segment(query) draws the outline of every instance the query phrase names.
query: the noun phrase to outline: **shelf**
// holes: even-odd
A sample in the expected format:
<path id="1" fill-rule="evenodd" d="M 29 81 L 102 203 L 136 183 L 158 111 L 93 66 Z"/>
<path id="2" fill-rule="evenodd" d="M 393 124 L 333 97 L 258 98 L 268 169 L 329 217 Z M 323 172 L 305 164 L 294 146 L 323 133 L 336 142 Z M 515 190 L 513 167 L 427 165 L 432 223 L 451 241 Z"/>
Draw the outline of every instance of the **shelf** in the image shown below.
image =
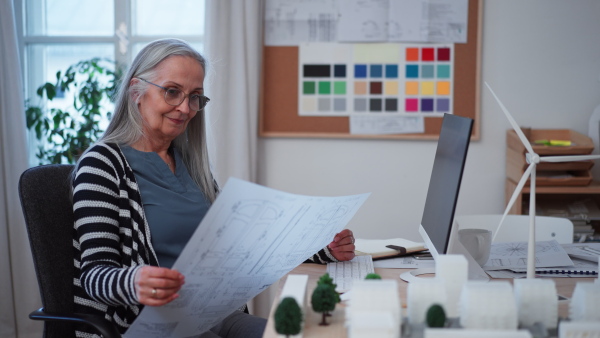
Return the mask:
<path id="1" fill-rule="evenodd" d="M 543 199 L 544 196 L 554 197 L 557 198 L 561 196 L 566 200 L 572 200 L 578 195 L 587 196 L 598 200 L 600 205 L 600 181 L 595 181 L 587 186 L 557 186 L 553 187 L 549 186 L 536 186 L 536 196 L 538 200 Z M 523 205 L 523 198 L 529 198 L 530 191 L 530 187 L 523 187 L 514 204 L 510 209 L 509 214 L 524 214 Z M 510 179 L 506 179 L 505 190 L 505 205 L 507 204 L 515 190 L 517 184 Z"/>
<path id="2" fill-rule="evenodd" d="M 536 186 L 536 194 L 600 194 L 600 181 L 593 181 L 590 185 L 584 186 Z M 527 186 L 522 189 L 522 193 L 530 193 L 530 188 L 531 187 Z M 514 184 L 516 188 L 516 183 L 514 183 Z"/>

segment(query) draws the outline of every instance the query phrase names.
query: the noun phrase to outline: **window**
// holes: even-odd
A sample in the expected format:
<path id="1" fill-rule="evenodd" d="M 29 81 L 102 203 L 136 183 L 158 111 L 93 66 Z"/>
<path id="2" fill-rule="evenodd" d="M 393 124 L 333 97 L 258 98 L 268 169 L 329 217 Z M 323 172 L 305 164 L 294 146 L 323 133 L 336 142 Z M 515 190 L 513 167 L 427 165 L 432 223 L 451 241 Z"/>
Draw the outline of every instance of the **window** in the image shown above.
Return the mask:
<path id="1" fill-rule="evenodd" d="M 130 63 L 135 55 L 149 42 L 159 38 L 173 37 L 185 40 L 202 53 L 204 42 L 204 34 L 205 0 L 199 0 L 59 0 L 24 0 L 15 2 L 16 11 L 22 14 L 22 22 L 19 26 L 22 62 L 24 69 L 25 97 L 33 101 L 38 99 L 36 92 L 37 87 L 46 82 L 55 83 L 57 71 L 62 70 L 75 63 L 95 57 L 107 58 L 115 61 L 124 68 Z M 59 99 L 55 99 L 48 104 L 55 106 L 71 104 L 73 98 L 66 95 Z M 30 163 L 37 164 L 35 142 L 33 135 L 30 139 Z M 112 104 L 107 101 L 107 111 L 112 111 Z"/>

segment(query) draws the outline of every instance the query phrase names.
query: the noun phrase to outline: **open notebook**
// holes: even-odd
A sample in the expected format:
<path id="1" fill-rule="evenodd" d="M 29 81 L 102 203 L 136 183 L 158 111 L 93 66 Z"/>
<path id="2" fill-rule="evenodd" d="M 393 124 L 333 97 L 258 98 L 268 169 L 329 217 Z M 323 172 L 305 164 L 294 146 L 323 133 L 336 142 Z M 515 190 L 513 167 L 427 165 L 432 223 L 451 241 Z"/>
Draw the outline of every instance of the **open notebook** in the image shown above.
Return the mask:
<path id="1" fill-rule="evenodd" d="M 397 257 L 427 250 L 426 249 L 423 242 L 415 242 L 401 238 L 393 238 L 391 239 L 356 239 L 355 244 L 356 255 L 365 254 L 371 255 L 374 260 Z"/>

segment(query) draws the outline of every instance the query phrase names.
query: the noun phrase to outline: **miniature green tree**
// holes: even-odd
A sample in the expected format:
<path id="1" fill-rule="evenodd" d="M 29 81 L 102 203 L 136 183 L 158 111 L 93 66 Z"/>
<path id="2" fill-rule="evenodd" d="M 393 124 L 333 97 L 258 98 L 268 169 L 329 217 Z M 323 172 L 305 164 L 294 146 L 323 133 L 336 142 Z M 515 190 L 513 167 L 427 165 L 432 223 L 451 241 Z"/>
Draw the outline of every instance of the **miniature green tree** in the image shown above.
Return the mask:
<path id="1" fill-rule="evenodd" d="M 328 325 L 326 318 L 329 313 L 334 310 L 337 303 L 338 295 L 334 288 L 329 285 L 325 284 L 319 284 L 314 290 L 311 298 L 311 302 L 312 308 L 315 312 L 322 313 L 322 321 L 318 325 Z"/>
<path id="2" fill-rule="evenodd" d="M 328 273 L 325 273 L 325 274 L 321 276 L 317 282 L 317 285 L 325 284 L 330 286 L 335 290 L 337 286 L 338 285 L 334 283 L 333 280 Z M 335 292 L 336 293 L 337 301 L 335 302 L 340 303 L 341 301 L 341 299 L 339 293 Z"/>
<path id="3" fill-rule="evenodd" d="M 365 276 L 365 279 L 375 279 L 380 280 L 382 279 L 380 275 L 375 273 L 370 273 Z"/>
<path id="4" fill-rule="evenodd" d="M 437 304 L 432 304 L 429 308 L 426 314 L 426 322 L 428 327 L 444 327 L 446 322 L 446 315 L 444 309 L 441 305 Z"/>
<path id="5" fill-rule="evenodd" d="M 285 335 L 289 338 L 289 335 L 295 335 L 301 332 L 302 315 L 302 311 L 299 306 L 295 299 L 291 297 L 285 297 L 279 304 L 276 310 L 274 315 L 275 323 L 275 329 L 277 333 Z"/>

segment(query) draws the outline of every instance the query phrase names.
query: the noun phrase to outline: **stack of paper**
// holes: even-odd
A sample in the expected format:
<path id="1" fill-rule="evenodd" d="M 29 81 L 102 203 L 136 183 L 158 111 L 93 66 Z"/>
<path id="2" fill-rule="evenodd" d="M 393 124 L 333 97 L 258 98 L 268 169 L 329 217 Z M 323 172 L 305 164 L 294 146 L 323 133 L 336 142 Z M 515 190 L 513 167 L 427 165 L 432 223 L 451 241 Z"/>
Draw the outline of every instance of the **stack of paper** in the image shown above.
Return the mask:
<path id="1" fill-rule="evenodd" d="M 554 240 L 550 241 L 540 241 L 536 242 L 536 264 L 535 268 L 537 277 L 594 277 L 598 275 L 598 263 L 593 263 L 591 259 L 587 260 L 581 259 L 582 254 L 580 249 L 575 244 L 561 245 Z M 492 278 L 522 278 L 526 276 L 526 268 L 527 246 L 527 242 L 507 242 L 505 243 L 496 243 L 492 244 L 490 258 L 483 268 Z M 579 256 L 571 254 L 580 252 Z"/>

